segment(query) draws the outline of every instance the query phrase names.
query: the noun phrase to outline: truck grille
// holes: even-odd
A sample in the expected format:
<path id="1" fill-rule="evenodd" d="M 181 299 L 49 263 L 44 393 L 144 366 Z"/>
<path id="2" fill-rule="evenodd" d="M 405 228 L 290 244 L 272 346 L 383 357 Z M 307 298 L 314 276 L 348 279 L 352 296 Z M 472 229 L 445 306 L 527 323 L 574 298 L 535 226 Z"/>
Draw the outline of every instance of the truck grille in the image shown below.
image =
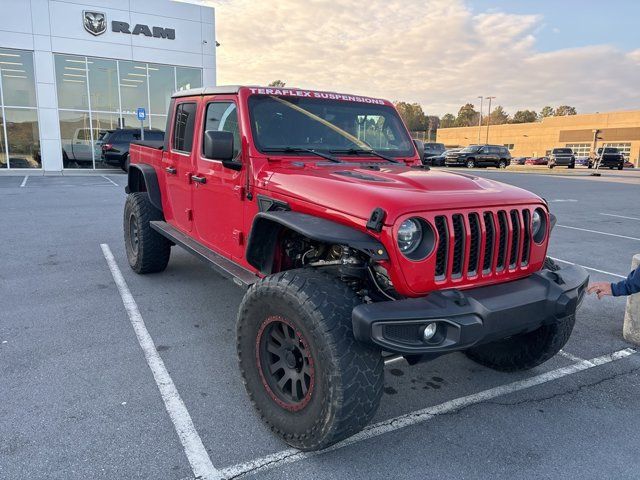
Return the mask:
<path id="1" fill-rule="evenodd" d="M 441 282 L 450 279 L 471 278 L 525 268 L 529 265 L 531 246 L 531 212 L 528 208 L 520 209 L 513 208 L 490 211 L 463 213 L 455 213 L 448 215 L 439 215 L 434 218 L 435 228 L 438 235 L 438 242 L 436 250 L 435 280 Z"/>

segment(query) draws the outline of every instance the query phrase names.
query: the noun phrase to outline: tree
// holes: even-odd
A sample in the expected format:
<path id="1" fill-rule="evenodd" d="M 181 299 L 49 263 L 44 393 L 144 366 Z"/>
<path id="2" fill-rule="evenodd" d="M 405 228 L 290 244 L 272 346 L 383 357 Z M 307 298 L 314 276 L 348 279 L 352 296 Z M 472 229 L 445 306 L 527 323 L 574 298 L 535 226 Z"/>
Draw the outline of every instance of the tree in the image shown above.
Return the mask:
<path id="1" fill-rule="evenodd" d="M 272 82 L 268 84 L 268 86 L 273 87 L 279 87 L 281 88 L 286 86 L 286 84 L 284 81 L 277 79 L 279 80 L 272 81 Z"/>
<path id="2" fill-rule="evenodd" d="M 555 116 L 565 116 L 576 115 L 577 113 L 576 108 L 571 106 L 565 105 L 561 105 L 556 108 L 555 112 Z"/>
<path id="3" fill-rule="evenodd" d="M 555 110 L 550 106 L 546 106 L 544 107 L 543 107 L 540 113 L 540 119 L 552 116 L 556 115 L 555 114 Z"/>
<path id="4" fill-rule="evenodd" d="M 459 109 L 458 115 L 455 121 L 455 126 L 460 127 L 464 127 L 473 126 L 478 124 L 479 117 L 479 113 L 475 109 L 473 104 L 467 103 Z"/>
<path id="5" fill-rule="evenodd" d="M 453 114 L 449 113 L 447 113 L 440 119 L 440 123 L 439 127 L 442 128 L 450 128 L 455 126 L 456 118 Z"/>
<path id="6" fill-rule="evenodd" d="M 502 106 L 498 106 L 489 114 L 490 120 L 490 125 L 499 125 L 504 124 L 509 122 L 509 116 L 503 108 Z M 483 124 L 486 125 L 488 124 L 488 120 L 486 117 L 483 121 Z"/>
<path id="7" fill-rule="evenodd" d="M 396 102 L 395 105 L 400 115 L 404 121 L 407 127 L 411 131 L 426 131 L 428 128 L 428 119 L 420 105 L 416 103 L 410 104 L 406 102 Z"/>
<path id="8" fill-rule="evenodd" d="M 511 123 L 517 124 L 522 123 L 529 123 L 538 121 L 538 116 L 536 112 L 532 110 L 518 110 L 513 116 Z"/>

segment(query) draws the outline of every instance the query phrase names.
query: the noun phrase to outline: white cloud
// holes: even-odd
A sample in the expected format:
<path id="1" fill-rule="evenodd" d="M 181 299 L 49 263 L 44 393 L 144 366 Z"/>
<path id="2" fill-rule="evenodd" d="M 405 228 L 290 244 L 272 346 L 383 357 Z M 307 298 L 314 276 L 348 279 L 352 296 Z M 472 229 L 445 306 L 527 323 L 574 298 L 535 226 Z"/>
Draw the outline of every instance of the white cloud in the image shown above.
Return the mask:
<path id="1" fill-rule="evenodd" d="M 517 15 L 498 12 L 476 14 L 461 0 L 392 0 L 364 2 L 355 0 L 311 0 L 305 1 L 222 0 L 206 2 L 216 6 L 217 39 L 221 44 L 217 51 L 218 83 L 264 84 L 279 78 L 293 86 L 339 91 L 421 103 L 429 114 L 439 114 L 456 111 L 463 103 L 476 101 L 479 94 L 497 96 L 496 102 L 512 112 L 521 108 L 540 108 L 545 105 L 569 104 L 584 112 L 637 108 L 640 103 L 640 89 L 636 88 L 640 72 L 640 49 L 627 53 L 610 46 L 603 45 L 541 53 L 535 49 L 535 35 L 539 34 L 543 19 L 537 15 Z"/>

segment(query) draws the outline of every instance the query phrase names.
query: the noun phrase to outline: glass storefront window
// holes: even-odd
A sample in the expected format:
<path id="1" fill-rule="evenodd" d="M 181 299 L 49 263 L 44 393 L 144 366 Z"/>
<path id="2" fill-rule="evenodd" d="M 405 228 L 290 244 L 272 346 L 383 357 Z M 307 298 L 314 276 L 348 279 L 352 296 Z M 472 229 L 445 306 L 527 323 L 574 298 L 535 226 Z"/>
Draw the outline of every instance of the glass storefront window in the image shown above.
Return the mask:
<path id="1" fill-rule="evenodd" d="M 58 108 L 87 110 L 89 107 L 86 77 L 86 62 L 84 57 L 60 55 L 55 55 L 55 61 L 56 79 L 58 98 Z"/>
<path id="2" fill-rule="evenodd" d="M 135 113 L 138 107 L 144 107 L 148 113 L 143 127 L 164 131 L 166 127 L 167 113 L 172 93 L 180 89 L 201 87 L 202 83 L 202 69 L 119 60 L 56 54 L 55 62 L 64 168 L 110 168 L 115 165 L 102 162 L 102 137 L 105 131 L 121 128 L 141 128 Z"/>
<path id="3" fill-rule="evenodd" d="M 118 85 L 117 62 L 114 60 L 109 60 L 94 58 L 88 58 L 88 65 L 89 86 L 91 110 L 111 112 L 117 112 L 120 108 L 119 104 Z"/>
<path id="4" fill-rule="evenodd" d="M 146 64 L 126 61 L 119 61 L 120 76 L 121 106 L 123 113 L 135 113 L 138 107 L 143 107 L 148 110 L 147 75 Z"/>
<path id="5" fill-rule="evenodd" d="M 0 70 L 2 78 L 4 103 L 6 105 L 26 107 L 36 107 L 35 81 L 32 52 L 21 51 L 4 49 L 0 49 Z"/>
<path id="6" fill-rule="evenodd" d="M 6 146 L 4 134 L 4 121 L 1 108 L 0 110 L 0 168 L 8 168 L 7 161 Z"/>
<path id="7" fill-rule="evenodd" d="M 122 114 L 122 121 L 125 128 L 135 128 L 140 129 L 140 122 L 135 114 Z M 144 127 L 147 128 L 149 127 L 148 122 L 150 117 L 147 117 L 147 119 L 145 122 Z"/>
<path id="8" fill-rule="evenodd" d="M 9 159 L 9 168 L 39 168 L 41 167 L 37 111 L 32 109 L 5 108 L 4 111 L 8 141 Z"/>
<path id="9" fill-rule="evenodd" d="M 171 96 L 175 90 L 175 80 L 174 67 L 148 64 L 149 80 L 150 102 L 150 113 L 164 115 L 167 113 Z"/>
<path id="10" fill-rule="evenodd" d="M 165 131 L 166 124 L 167 120 L 167 115 L 153 115 L 149 117 L 150 121 L 150 126 L 152 129 L 156 129 L 160 130 Z"/>
<path id="11" fill-rule="evenodd" d="M 176 90 L 184 90 L 194 88 L 198 88 L 202 86 L 202 77 L 201 70 L 196 68 L 176 67 Z"/>
<path id="12" fill-rule="evenodd" d="M 36 106 L 35 79 L 33 61 L 33 52 L 28 51 L 4 49 L 0 48 L 0 168 L 41 168 L 41 160 L 39 138 L 39 131 Z"/>

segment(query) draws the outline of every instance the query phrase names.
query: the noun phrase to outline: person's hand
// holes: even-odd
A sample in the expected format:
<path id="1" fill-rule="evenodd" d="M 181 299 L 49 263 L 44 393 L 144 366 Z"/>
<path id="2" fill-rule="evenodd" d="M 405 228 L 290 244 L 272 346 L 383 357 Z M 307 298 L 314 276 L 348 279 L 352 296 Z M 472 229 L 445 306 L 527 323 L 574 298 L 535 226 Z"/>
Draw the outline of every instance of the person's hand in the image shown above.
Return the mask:
<path id="1" fill-rule="evenodd" d="M 587 292 L 590 294 L 596 294 L 599 300 L 604 296 L 612 296 L 611 284 L 607 282 L 595 282 L 588 285 Z"/>

